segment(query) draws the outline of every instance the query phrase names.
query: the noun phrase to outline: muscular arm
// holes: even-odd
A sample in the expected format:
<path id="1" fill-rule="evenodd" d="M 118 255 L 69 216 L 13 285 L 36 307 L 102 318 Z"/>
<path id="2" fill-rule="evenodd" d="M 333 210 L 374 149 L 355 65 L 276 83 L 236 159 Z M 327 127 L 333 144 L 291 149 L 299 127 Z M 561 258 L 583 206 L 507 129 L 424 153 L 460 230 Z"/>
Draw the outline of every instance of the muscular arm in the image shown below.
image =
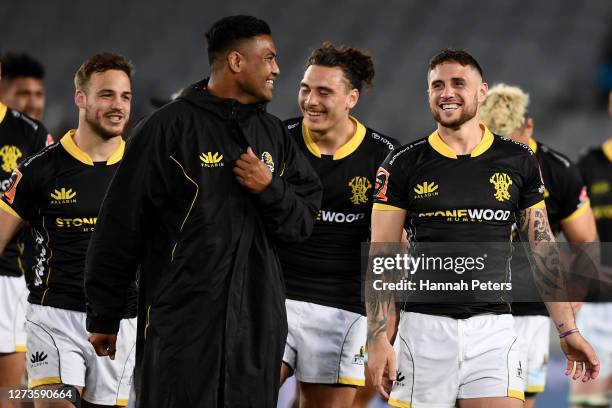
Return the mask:
<path id="1" fill-rule="evenodd" d="M 389 312 L 395 313 L 393 296 L 387 291 L 377 291 L 372 289 L 371 285 L 366 285 L 366 307 L 368 319 L 368 343 L 382 333 L 386 333 L 388 328 L 389 316 Z M 371 241 L 373 245 L 370 255 L 376 255 L 372 252 L 377 250 L 375 244 L 390 243 L 400 243 L 404 232 L 403 227 L 406 214 L 405 210 L 387 211 L 373 210 L 372 214 Z"/>

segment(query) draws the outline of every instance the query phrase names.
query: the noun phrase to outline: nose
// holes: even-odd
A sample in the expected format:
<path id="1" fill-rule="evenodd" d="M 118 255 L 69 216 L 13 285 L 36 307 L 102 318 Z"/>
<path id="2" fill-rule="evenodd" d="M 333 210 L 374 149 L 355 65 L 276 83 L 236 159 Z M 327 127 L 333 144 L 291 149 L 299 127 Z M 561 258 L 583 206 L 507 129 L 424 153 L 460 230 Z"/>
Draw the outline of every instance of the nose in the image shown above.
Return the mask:
<path id="1" fill-rule="evenodd" d="M 454 90 L 452 86 L 449 86 L 445 85 L 441 93 L 441 97 L 445 99 L 452 98 L 454 95 Z"/>
<path id="2" fill-rule="evenodd" d="M 273 59 L 272 63 L 272 67 L 271 72 L 273 75 L 278 76 L 280 73 L 280 69 L 277 63 L 276 59 Z"/>

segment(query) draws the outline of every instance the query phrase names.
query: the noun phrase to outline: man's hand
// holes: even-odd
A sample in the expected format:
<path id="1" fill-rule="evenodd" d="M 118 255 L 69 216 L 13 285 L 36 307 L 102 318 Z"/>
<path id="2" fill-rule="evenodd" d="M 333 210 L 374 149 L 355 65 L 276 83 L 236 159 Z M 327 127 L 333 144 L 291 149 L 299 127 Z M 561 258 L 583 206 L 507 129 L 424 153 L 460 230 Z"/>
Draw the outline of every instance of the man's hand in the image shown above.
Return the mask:
<path id="1" fill-rule="evenodd" d="M 254 153 L 250 146 L 248 147 L 246 153 L 241 155 L 239 159 L 237 160 L 233 171 L 239 184 L 245 187 L 252 193 L 260 193 L 267 189 L 272 181 L 272 174 L 268 166 L 261 161 Z"/>
<path id="2" fill-rule="evenodd" d="M 392 382 L 396 380 L 396 373 L 397 371 L 395 353 L 385 334 L 381 334 L 374 338 L 368 345 L 368 351 L 367 372 L 370 376 L 370 379 L 373 386 L 384 398 L 388 400 L 391 388 Z"/>
<path id="3" fill-rule="evenodd" d="M 600 366 L 594 351 L 588 342 L 578 333 L 573 333 L 559 340 L 561 347 L 568 361 L 565 373 L 566 376 L 571 375 L 575 364 L 576 368 L 572 378 L 575 380 L 582 378 L 582 382 L 586 382 L 592 379 L 596 379 L 600 370 Z"/>
<path id="4" fill-rule="evenodd" d="M 98 356 L 109 356 L 111 360 L 114 360 L 116 351 L 117 334 L 91 333 L 89 337 L 89 341 L 94 348 Z"/>

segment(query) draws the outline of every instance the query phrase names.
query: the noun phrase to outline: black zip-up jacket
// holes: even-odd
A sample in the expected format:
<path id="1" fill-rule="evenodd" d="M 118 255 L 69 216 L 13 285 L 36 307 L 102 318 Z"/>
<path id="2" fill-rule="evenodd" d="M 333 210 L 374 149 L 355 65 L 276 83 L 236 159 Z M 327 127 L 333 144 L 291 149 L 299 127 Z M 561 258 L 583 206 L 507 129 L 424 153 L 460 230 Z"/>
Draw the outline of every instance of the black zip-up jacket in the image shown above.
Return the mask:
<path id="1" fill-rule="evenodd" d="M 181 97 L 152 114 L 138 126 L 104 200 L 88 251 L 85 283 L 88 302 L 87 328 L 90 332 L 117 333 L 126 295 L 137 265 L 141 264 L 137 353 L 136 383 L 139 407 L 276 407 L 280 368 L 287 330 L 282 273 L 275 249 L 276 244 L 303 241 L 310 235 L 321 198 L 321 182 L 277 117 L 266 113 L 263 105 L 243 105 L 234 100 L 217 98 L 206 91 L 205 80 L 188 88 Z M 272 184 L 261 194 L 253 194 L 238 184 L 232 171 L 235 162 L 249 145 L 273 172 Z"/>

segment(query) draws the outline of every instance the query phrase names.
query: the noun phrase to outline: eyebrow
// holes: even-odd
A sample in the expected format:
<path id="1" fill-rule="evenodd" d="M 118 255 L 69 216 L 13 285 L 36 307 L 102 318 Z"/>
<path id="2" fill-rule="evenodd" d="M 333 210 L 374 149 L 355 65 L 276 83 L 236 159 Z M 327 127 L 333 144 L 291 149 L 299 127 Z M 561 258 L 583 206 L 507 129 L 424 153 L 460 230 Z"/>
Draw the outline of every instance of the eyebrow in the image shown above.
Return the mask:
<path id="1" fill-rule="evenodd" d="M 334 90 L 328 87 L 322 86 L 318 86 L 320 87 L 314 87 L 314 89 L 321 90 L 329 92 L 334 92 Z M 312 87 L 306 83 L 302 81 L 300 84 L 300 87 L 306 87 L 310 89 L 312 89 Z"/>
<path id="2" fill-rule="evenodd" d="M 456 81 L 466 82 L 466 78 L 464 77 L 453 77 L 449 80 L 451 80 L 451 82 L 458 82 Z M 433 85 L 439 83 L 443 83 L 444 81 L 440 79 L 437 79 L 433 81 L 432 80 L 431 85 Z"/>

